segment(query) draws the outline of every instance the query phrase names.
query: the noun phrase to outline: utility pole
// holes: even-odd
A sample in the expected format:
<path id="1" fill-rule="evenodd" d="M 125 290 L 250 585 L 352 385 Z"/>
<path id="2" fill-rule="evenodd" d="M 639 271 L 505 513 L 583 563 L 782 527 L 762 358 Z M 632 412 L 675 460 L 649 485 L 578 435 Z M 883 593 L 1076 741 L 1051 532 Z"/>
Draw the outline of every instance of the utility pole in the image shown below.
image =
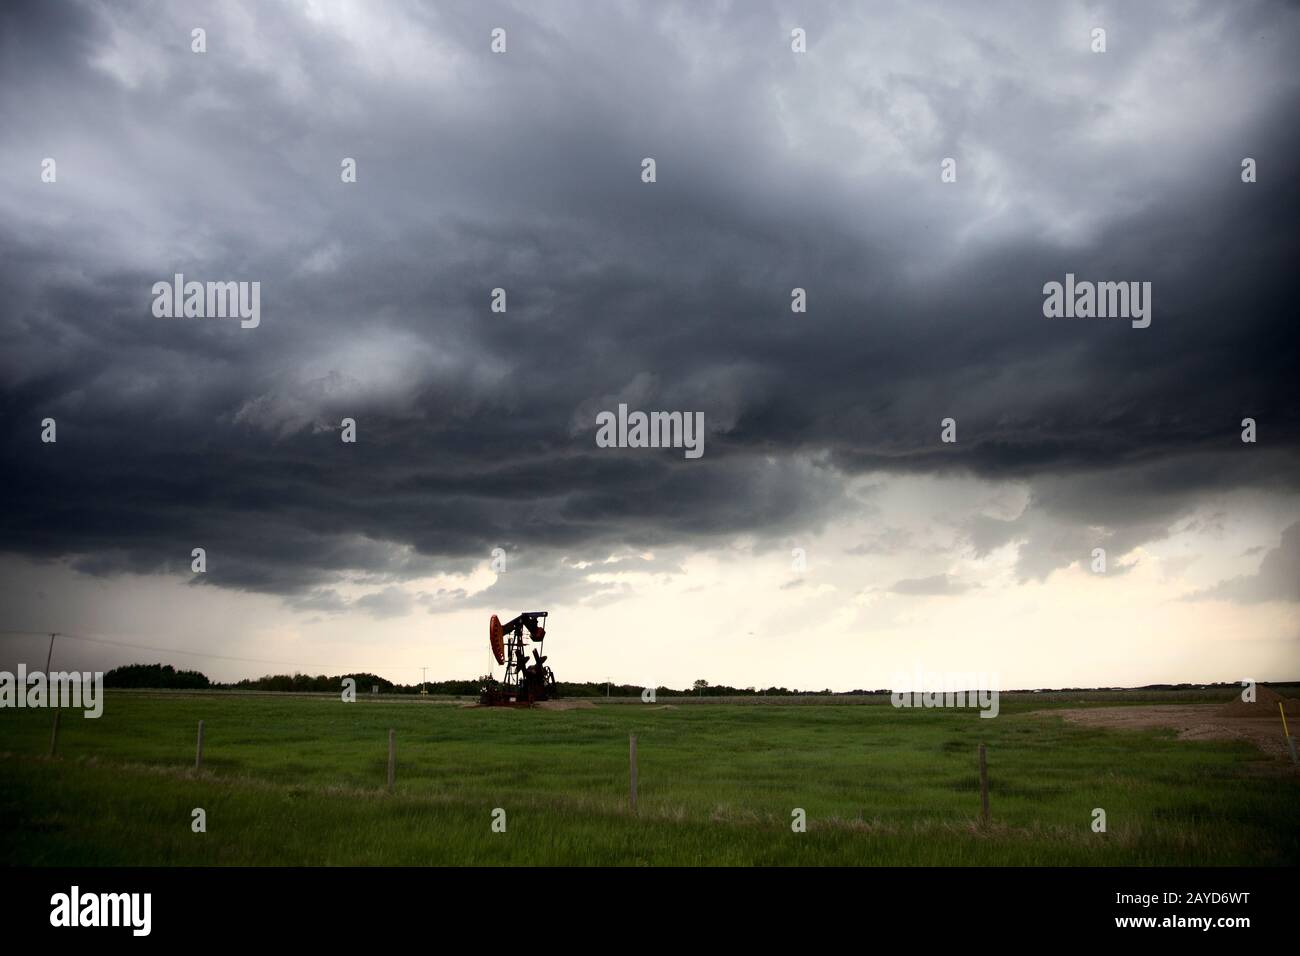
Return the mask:
<path id="1" fill-rule="evenodd" d="M 52 759 L 55 755 L 60 713 L 56 700 L 55 705 L 49 755 Z M 45 672 L 45 678 L 48 686 L 52 657 L 52 653 L 56 634 L 51 632 Z"/>

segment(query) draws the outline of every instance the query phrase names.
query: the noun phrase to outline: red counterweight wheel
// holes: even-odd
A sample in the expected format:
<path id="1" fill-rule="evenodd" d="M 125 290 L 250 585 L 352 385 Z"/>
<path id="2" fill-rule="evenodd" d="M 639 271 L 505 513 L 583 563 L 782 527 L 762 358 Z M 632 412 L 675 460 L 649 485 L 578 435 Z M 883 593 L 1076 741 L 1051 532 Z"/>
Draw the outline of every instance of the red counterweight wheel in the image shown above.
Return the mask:
<path id="1" fill-rule="evenodd" d="M 505 664 L 504 630 L 497 615 L 493 614 L 490 619 L 489 630 L 489 638 L 492 652 L 498 664 Z"/>

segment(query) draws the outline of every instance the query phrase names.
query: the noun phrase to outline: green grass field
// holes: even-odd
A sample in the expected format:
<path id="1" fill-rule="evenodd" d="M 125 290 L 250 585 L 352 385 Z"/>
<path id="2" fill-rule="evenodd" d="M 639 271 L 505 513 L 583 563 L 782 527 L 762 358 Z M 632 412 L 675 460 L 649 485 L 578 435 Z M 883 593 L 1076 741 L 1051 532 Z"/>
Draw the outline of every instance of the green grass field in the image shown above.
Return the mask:
<path id="1" fill-rule="evenodd" d="M 52 715 L 48 710 L 0 710 L 0 862 L 9 865 L 729 864 L 952 865 L 1293 865 L 1300 860 L 1300 778 L 1286 764 L 1243 743 L 1177 741 L 1168 733 L 1089 730 L 1034 711 L 1084 702 L 1187 700 L 1188 694 L 1004 696 L 998 719 L 980 719 L 975 711 L 893 709 L 886 698 L 734 702 L 610 703 L 569 711 L 464 709 L 445 701 L 381 698 L 344 705 L 335 697 L 109 692 L 102 719 L 62 714 L 57 758 L 47 759 Z M 979 826 L 977 746 L 988 745 L 992 824 Z M 628 733 L 639 737 L 640 812 L 628 806 Z M 397 792 L 385 793 L 388 728 L 397 732 Z M 193 773 L 196 724 L 205 720 L 205 770 Z M 192 809 L 206 810 L 207 833 L 191 832 Z M 807 833 L 791 832 L 792 809 L 806 810 Z M 1095 807 L 1106 810 L 1108 833 L 1090 829 Z M 493 809 L 505 809 L 506 833 L 492 832 Z"/>

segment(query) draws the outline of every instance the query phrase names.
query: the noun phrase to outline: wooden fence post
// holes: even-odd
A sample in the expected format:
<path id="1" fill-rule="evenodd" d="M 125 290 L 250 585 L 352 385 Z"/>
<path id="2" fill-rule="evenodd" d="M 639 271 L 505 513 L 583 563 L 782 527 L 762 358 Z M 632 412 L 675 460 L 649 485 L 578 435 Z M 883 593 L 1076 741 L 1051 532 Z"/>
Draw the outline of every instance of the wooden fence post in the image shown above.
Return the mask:
<path id="1" fill-rule="evenodd" d="M 635 733 L 630 733 L 629 738 L 630 782 L 630 805 L 633 812 L 637 812 L 638 769 L 637 760 L 637 746 Z"/>
<path id="2" fill-rule="evenodd" d="M 394 791 L 395 785 L 396 758 L 395 743 L 395 730 L 390 728 L 388 740 L 389 744 L 388 761 L 387 788 L 390 793 Z"/>
<path id="3" fill-rule="evenodd" d="M 198 723 L 196 748 L 195 771 L 201 770 L 202 759 L 203 755 L 204 721 L 200 719 Z"/>
<path id="4" fill-rule="evenodd" d="M 981 799 L 981 816 L 983 825 L 989 823 L 989 804 L 988 781 L 986 754 L 986 745 L 981 743 L 978 750 L 979 760 L 980 793 Z"/>
<path id="5" fill-rule="evenodd" d="M 1300 755 L 1298 757 L 1295 739 L 1289 732 L 1283 702 L 1279 700 L 1278 704 L 1284 732 L 1284 736 L 1287 742 L 1293 764 L 1300 765 Z"/>

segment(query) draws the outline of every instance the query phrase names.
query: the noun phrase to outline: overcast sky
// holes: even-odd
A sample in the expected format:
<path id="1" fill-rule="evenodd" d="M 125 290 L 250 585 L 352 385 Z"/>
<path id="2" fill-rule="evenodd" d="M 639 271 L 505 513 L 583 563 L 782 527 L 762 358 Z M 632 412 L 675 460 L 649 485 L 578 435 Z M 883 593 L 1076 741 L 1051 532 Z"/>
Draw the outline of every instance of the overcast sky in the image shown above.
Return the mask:
<path id="1" fill-rule="evenodd" d="M 1300 337 L 1296 324 L 1300 9 L 1289 3 L 497 3 L 299 2 L 86 4 L 18 1 L 0 5 L 0 467 L 0 629 L 65 632 L 176 650 L 175 654 L 67 641 L 58 662 L 71 668 L 159 659 L 227 680 L 271 671 L 371 669 L 401 682 L 484 674 L 488 614 L 551 609 L 550 661 L 561 680 L 885 688 L 899 670 L 997 672 L 1005 688 L 1300 677 Z M 173 277 L 261 282 L 261 321 L 154 317 L 152 286 Z M 618 407 L 704 413 L 705 451 L 596 447 L 595 415 Z M 1080 279 L 1151 282 L 1151 320 L 1044 318 L 1044 283 Z M 43 662 L 42 639 L 0 636 L 0 663 Z M 207 550 L 207 573 L 190 572 L 192 548 Z M 791 312 L 793 288 L 807 289 L 807 313 Z M 490 310 L 492 289 L 506 289 L 507 312 Z M 792 29 L 806 30 L 807 53 L 791 51 Z M 343 158 L 356 159 L 356 183 L 341 182 Z M 1242 443 L 1244 417 L 1256 419 L 1258 441 Z M 356 420 L 356 443 L 341 441 L 342 418 Z M 1090 569 L 1095 547 L 1107 549 L 1107 572 Z M 57 442 L 41 442 L 44 418 L 57 421 Z"/>

